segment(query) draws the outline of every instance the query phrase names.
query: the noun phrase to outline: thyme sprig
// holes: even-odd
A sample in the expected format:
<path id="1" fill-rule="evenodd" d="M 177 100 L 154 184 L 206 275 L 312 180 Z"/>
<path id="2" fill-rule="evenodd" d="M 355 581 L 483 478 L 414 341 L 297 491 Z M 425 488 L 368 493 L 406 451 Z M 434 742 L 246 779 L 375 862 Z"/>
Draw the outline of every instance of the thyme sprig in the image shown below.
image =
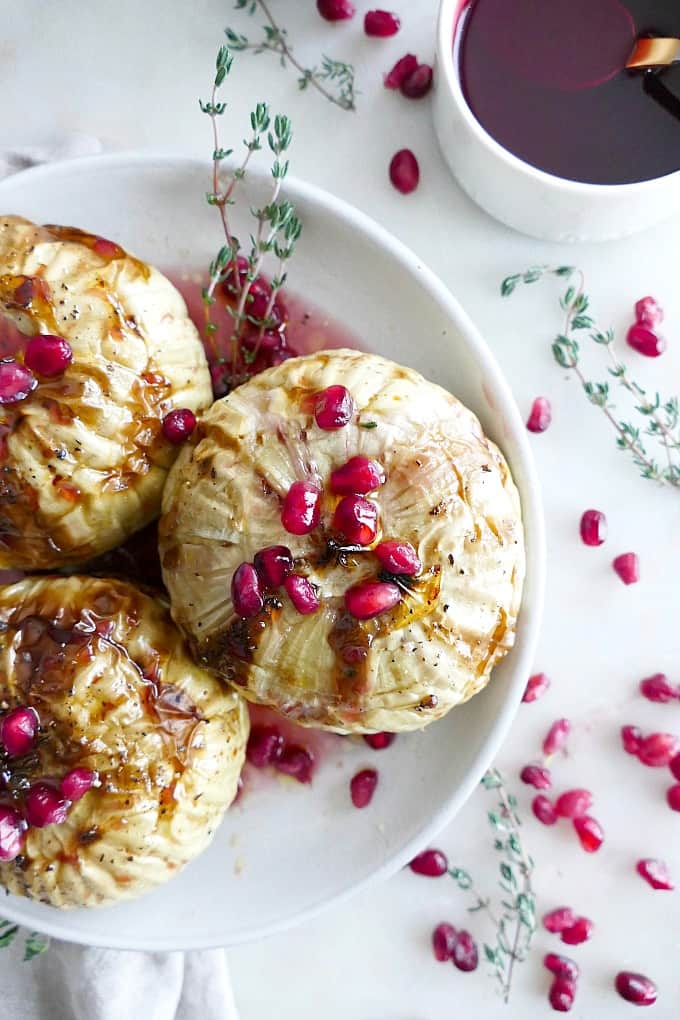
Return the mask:
<path id="1" fill-rule="evenodd" d="M 600 330 L 590 314 L 590 300 L 586 293 L 583 272 L 572 266 L 543 266 L 532 267 L 525 272 L 507 277 L 501 284 L 501 296 L 508 297 L 521 284 L 530 284 L 550 276 L 561 278 L 568 284 L 560 300 L 560 306 L 565 315 L 563 330 L 553 339 L 552 352 L 558 366 L 574 373 L 590 403 L 600 408 L 616 433 L 616 446 L 623 451 L 628 451 L 643 477 L 671 487 L 680 487 L 680 405 L 677 397 L 662 398 L 659 392 L 651 394 L 631 377 L 629 369 L 617 355 L 614 346 L 615 335 L 613 329 Z M 583 370 L 581 345 L 574 335 L 579 332 L 586 333 L 590 341 L 605 351 L 608 363 L 607 370 L 609 376 L 632 397 L 634 411 L 643 421 L 639 424 L 621 418 L 612 399 L 610 381 L 590 381 Z"/>
<path id="2" fill-rule="evenodd" d="M 229 27 L 225 29 L 228 44 L 232 51 L 250 50 L 257 55 L 267 51 L 278 55 L 281 66 L 285 68 L 289 63 L 298 73 L 298 87 L 303 91 L 311 87 L 315 89 L 330 102 L 344 110 L 354 111 L 357 94 L 353 64 L 322 55 L 320 65 L 306 67 L 295 57 L 286 29 L 279 27 L 272 15 L 266 0 L 236 0 L 235 8 L 254 15 L 259 9 L 266 19 L 262 39 L 252 43 L 247 36 Z"/>
<path id="3" fill-rule="evenodd" d="M 24 946 L 24 962 L 28 962 L 42 954 L 48 949 L 50 941 L 48 937 L 36 932 L 31 932 L 26 935 Z M 13 944 L 20 930 L 19 926 L 13 924 L 9 920 L 2 919 L 0 922 L 0 949 L 7 948 Z"/>
<path id="4" fill-rule="evenodd" d="M 498 801 L 497 808 L 488 812 L 488 819 L 494 835 L 494 848 L 500 856 L 499 864 L 501 897 L 498 906 L 494 909 L 491 898 L 481 894 L 468 871 L 458 867 L 449 868 L 449 873 L 460 889 L 471 895 L 475 901 L 468 911 L 484 913 L 495 928 L 495 939 L 493 943 L 484 943 L 485 958 L 491 966 L 505 1004 L 509 1001 L 515 965 L 527 960 L 536 928 L 536 907 L 532 881 L 534 864 L 524 847 L 520 833 L 521 823 L 517 810 L 517 799 L 506 790 L 503 778 L 498 770 L 492 769 L 483 776 L 482 784 L 487 791 L 495 791 Z"/>

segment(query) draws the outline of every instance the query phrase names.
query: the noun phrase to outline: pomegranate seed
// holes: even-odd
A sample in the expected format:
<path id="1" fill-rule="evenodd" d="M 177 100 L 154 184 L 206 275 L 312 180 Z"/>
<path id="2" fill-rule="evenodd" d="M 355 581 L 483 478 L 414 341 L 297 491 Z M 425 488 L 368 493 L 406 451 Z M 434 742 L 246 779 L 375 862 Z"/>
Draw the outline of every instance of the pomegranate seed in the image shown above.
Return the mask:
<path id="1" fill-rule="evenodd" d="M 321 491 L 318 485 L 305 481 L 294 481 L 284 499 L 281 514 L 282 524 L 286 531 L 292 534 L 301 535 L 309 533 L 318 526 L 320 518 Z"/>
<path id="2" fill-rule="evenodd" d="M 640 681 L 640 691 L 644 697 L 653 702 L 662 703 L 666 703 L 679 697 L 680 693 L 677 688 L 670 683 L 666 675 L 662 673 L 657 673 Z"/>
<path id="3" fill-rule="evenodd" d="M 253 617 L 262 611 L 264 602 L 260 586 L 260 581 L 254 566 L 248 563 L 242 563 L 233 574 L 231 585 L 231 597 L 236 614 L 245 619 Z"/>
<path id="4" fill-rule="evenodd" d="M 604 840 L 604 832 L 599 822 L 591 816 L 583 815 L 573 819 L 573 825 L 583 849 L 589 853 L 594 853 L 599 849 Z"/>
<path id="5" fill-rule="evenodd" d="M 605 515 L 600 511 L 592 509 L 584 512 L 581 519 L 580 526 L 580 532 L 583 543 L 588 546 L 599 546 L 603 544 L 607 535 L 607 521 Z"/>
<path id="6" fill-rule="evenodd" d="M 680 782 L 680 754 L 678 754 L 673 757 L 669 763 L 669 767 L 671 772 L 676 779 Z"/>
<path id="7" fill-rule="evenodd" d="M 548 399 L 544 397 L 537 397 L 533 402 L 530 414 L 526 424 L 527 429 L 534 433 L 541 433 L 547 430 L 551 423 L 552 419 L 552 410 L 551 405 Z"/>
<path id="8" fill-rule="evenodd" d="M 641 762 L 649 767 L 667 767 L 671 761 L 680 751 L 680 744 L 677 737 L 668 733 L 654 733 L 642 739 L 638 751 L 638 757 Z"/>
<path id="9" fill-rule="evenodd" d="M 389 168 L 389 175 L 391 182 L 396 189 L 403 194 L 408 194 L 412 192 L 418 187 L 420 175 L 419 164 L 413 152 L 408 149 L 401 149 L 393 156 Z"/>
<path id="10" fill-rule="evenodd" d="M 264 548 L 254 556 L 254 567 L 263 585 L 270 588 L 278 588 L 282 586 L 286 578 L 292 570 L 293 564 L 293 558 L 291 550 L 281 544 Z"/>
<path id="11" fill-rule="evenodd" d="M 570 721 L 565 718 L 557 720 L 553 723 L 544 740 L 542 745 L 543 753 L 547 756 L 553 755 L 564 748 L 571 729 Z"/>
<path id="12" fill-rule="evenodd" d="M 667 791 L 666 796 L 668 805 L 672 810 L 680 812 L 680 782 L 670 787 Z"/>
<path id="13" fill-rule="evenodd" d="M 404 96 L 411 99 L 418 99 L 423 97 L 428 94 L 432 87 L 433 75 L 432 67 L 426 64 L 421 64 L 411 73 L 405 77 L 401 84 L 400 89 Z"/>
<path id="14" fill-rule="evenodd" d="M 621 728 L 621 735 L 623 747 L 627 753 L 637 756 L 639 751 L 643 736 L 642 732 L 639 727 L 631 725 L 626 725 Z"/>
<path id="15" fill-rule="evenodd" d="M 416 56 L 412 54 L 407 54 L 400 59 L 384 78 L 384 84 L 387 89 L 397 89 L 401 86 L 403 81 L 415 71 L 418 67 L 418 61 Z"/>
<path id="16" fill-rule="evenodd" d="M 355 412 L 355 402 L 348 390 L 343 385 L 333 385 L 315 395 L 315 421 L 319 428 L 326 431 L 332 431 L 346 426 L 351 420 Z"/>
<path id="17" fill-rule="evenodd" d="M 575 983 L 578 979 L 579 975 L 579 968 L 576 962 L 567 957 L 554 953 L 547 953 L 543 961 L 545 967 L 557 977 L 571 981 Z"/>
<path id="18" fill-rule="evenodd" d="M 656 1003 L 657 989 L 655 984 L 647 977 L 638 973 L 622 971 L 616 975 L 615 982 L 616 990 L 623 999 L 634 1004 L 647 1006 Z"/>
<path id="19" fill-rule="evenodd" d="M 236 260 L 239 279 L 237 288 L 235 277 L 234 266 L 233 259 L 230 263 L 223 284 L 223 289 L 228 296 L 232 296 L 237 294 L 239 289 L 242 288 L 246 281 L 249 269 L 249 263 L 247 258 L 239 255 Z"/>
<path id="20" fill-rule="evenodd" d="M 434 954 L 436 959 L 441 962 L 447 962 L 453 958 L 453 953 L 458 934 L 457 930 L 450 924 L 443 922 L 438 925 L 432 932 L 432 945 Z"/>
<path id="21" fill-rule="evenodd" d="M 576 986 L 574 982 L 561 977 L 557 977 L 552 984 L 549 993 L 549 1001 L 553 1010 L 563 1012 L 570 1012 L 575 998 Z"/>
<path id="22" fill-rule="evenodd" d="M 658 859 L 639 859 L 636 864 L 636 871 L 654 890 L 674 890 L 674 885 L 667 864 L 663 861 Z"/>
<path id="23" fill-rule="evenodd" d="M 252 726 L 246 749 L 246 759 L 257 768 L 261 768 L 271 765 L 281 757 L 284 747 L 284 738 L 275 726 Z"/>
<path id="24" fill-rule="evenodd" d="M 278 771 L 291 776 L 301 783 L 306 784 L 311 782 L 315 763 L 313 754 L 307 749 L 298 745 L 285 745 L 281 754 L 273 763 Z"/>
<path id="25" fill-rule="evenodd" d="M 110 259 L 119 258 L 125 255 L 125 251 L 117 243 L 102 237 L 97 237 L 91 249 L 102 258 Z"/>
<path id="26" fill-rule="evenodd" d="M 28 790 L 25 799 L 26 817 L 30 826 L 40 828 L 50 825 L 65 822 L 71 802 L 62 798 L 60 791 L 44 783 L 37 783 Z"/>
<path id="27" fill-rule="evenodd" d="M 445 854 L 441 850 L 435 849 L 427 849 L 411 860 L 408 867 L 416 874 L 428 877 L 442 877 L 448 870 L 448 860 Z"/>
<path id="28" fill-rule="evenodd" d="M 284 588 L 292 603 L 297 612 L 303 615 L 309 615 L 317 611 L 320 604 L 316 588 L 307 578 L 295 574 L 291 574 L 284 580 Z"/>
<path id="29" fill-rule="evenodd" d="M 631 552 L 620 555 L 613 560 L 613 568 L 625 585 L 630 585 L 639 582 L 639 559 L 637 554 Z"/>
<path id="30" fill-rule="evenodd" d="M 378 772 L 374 769 L 368 768 L 360 771 L 353 776 L 350 782 L 350 792 L 352 803 L 356 808 L 361 809 L 369 805 L 373 797 L 378 781 Z"/>
<path id="31" fill-rule="evenodd" d="M 34 709 L 26 706 L 20 706 L 11 710 L 4 717 L 0 725 L 0 741 L 10 757 L 19 757 L 28 753 L 33 745 L 39 725 L 38 715 Z"/>
<path id="32" fill-rule="evenodd" d="M 397 585 L 387 582 L 380 582 L 364 581 L 347 589 L 344 599 L 346 608 L 355 619 L 364 620 L 377 616 L 394 608 L 401 600 L 401 592 Z"/>
<path id="33" fill-rule="evenodd" d="M 342 534 L 350 544 L 363 546 L 370 545 L 375 538 L 377 530 L 378 507 L 375 503 L 359 496 L 344 496 L 338 505 L 333 516 L 333 528 Z"/>
<path id="34" fill-rule="evenodd" d="M 396 734 L 387 732 L 379 732 L 381 733 L 367 734 L 363 736 L 364 741 L 372 748 L 375 750 L 380 750 L 385 749 L 391 745 L 395 739 Z"/>
<path id="35" fill-rule="evenodd" d="M 0 805 L 0 861 L 7 862 L 14 860 L 19 856 L 22 850 L 25 837 L 25 823 L 19 814 L 7 805 Z"/>
<path id="36" fill-rule="evenodd" d="M 179 445 L 189 438 L 195 429 L 197 422 L 195 414 L 188 408 L 171 410 L 163 419 L 162 428 L 163 434 L 168 441 L 175 445 Z"/>
<path id="37" fill-rule="evenodd" d="M 658 325 L 663 321 L 664 315 L 663 310 L 657 301 L 651 296 L 646 296 L 638 301 L 635 305 L 635 315 L 638 322 L 654 327 Z"/>
<path id="38" fill-rule="evenodd" d="M 561 817 L 573 819 L 585 815 L 592 806 L 593 802 L 593 797 L 589 790 L 583 789 L 574 789 L 565 792 L 559 796 L 555 804 L 556 813 Z"/>
<path id="39" fill-rule="evenodd" d="M 555 909 L 544 915 L 543 920 L 543 924 L 546 930 L 552 933 L 560 933 L 566 929 L 574 925 L 576 918 L 571 908 L 564 906 Z"/>
<path id="40" fill-rule="evenodd" d="M 348 0 L 317 0 L 317 9 L 320 15 L 326 20 L 331 22 L 351 19 L 355 13 L 355 5 Z"/>
<path id="41" fill-rule="evenodd" d="M 385 481 L 385 474 L 382 468 L 377 462 L 362 456 L 354 456 L 341 467 L 332 472 L 330 478 L 330 486 L 333 492 L 343 495 L 364 495 L 379 488 Z"/>
<path id="42" fill-rule="evenodd" d="M 409 576 L 416 576 L 422 569 L 422 564 L 415 549 L 409 542 L 396 540 L 386 540 L 377 545 L 374 552 L 382 567 L 393 574 Z"/>
<path id="43" fill-rule="evenodd" d="M 72 361 L 73 355 L 71 346 L 65 339 L 58 336 L 46 334 L 34 337 L 27 344 L 24 357 L 25 364 L 31 371 L 48 378 L 58 376 L 64 373 Z"/>
<path id="44" fill-rule="evenodd" d="M 529 678 L 522 700 L 524 703 L 531 703 L 537 700 L 547 691 L 550 686 L 550 678 L 544 673 L 538 673 Z"/>
<path id="45" fill-rule="evenodd" d="M 248 290 L 245 308 L 246 315 L 251 319 L 260 323 L 265 317 L 271 295 L 271 288 L 267 281 L 259 277 L 253 281 Z"/>
<path id="46" fill-rule="evenodd" d="M 553 805 L 549 799 L 545 795 L 539 794 L 532 800 L 532 810 L 536 818 L 543 824 L 548 825 L 552 825 L 556 823 L 558 817 Z"/>
<path id="47" fill-rule="evenodd" d="M 470 972 L 475 970 L 478 965 L 478 952 L 477 945 L 472 935 L 464 930 L 460 930 L 457 935 L 453 950 L 452 961 L 455 967 L 464 972 Z"/>
<path id="48" fill-rule="evenodd" d="M 522 782 L 532 786 L 536 789 L 549 789 L 553 783 L 549 769 L 540 766 L 532 765 L 527 765 L 520 771 L 520 778 Z"/>
<path id="49" fill-rule="evenodd" d="M 585 917 L 578 917 L 572 925 L 563 929 L 560 934 L 561 941 L 570 945 L 577 945 L 587 941 L 591 938 L 592 933 L 594 926 L 592 921 Z"/>
<path id="50" fill-rule="evenodd" d="M 398 31 L 400 27 L 400 19 L 393 13 L 383 10 L 376 9 L 367 12 L 364 19 L 364 28 L 366 35 L 374 37 L 389 37 L 395 35 Z"/>
<path id="51" fill-rule="evenodd" d="M 627 333 L 626 339 L 629 346 L 644 356 L 649 357 L 658 357 L 665 351 L 667 345 L 665 339 L 657 334 L 648 324 L 639 322 L 631 326 Z"/>
<path id="52" fill-rule="evenodd" d="M 5 359 L 0 362 L 0 405 L 15 403 L 26 399 L 39 383 L 31 371 L 25 366 L 12 359 Z"/>
<path id="53" fill-rule="evenodd" d="M 69 771 L 63 778 L 60 785 L 62 795 L 66 799 L 73 802 L 79 800 L 94 786 L 98 779 L 98 774 L 94 771 L 80 766 Z"/>

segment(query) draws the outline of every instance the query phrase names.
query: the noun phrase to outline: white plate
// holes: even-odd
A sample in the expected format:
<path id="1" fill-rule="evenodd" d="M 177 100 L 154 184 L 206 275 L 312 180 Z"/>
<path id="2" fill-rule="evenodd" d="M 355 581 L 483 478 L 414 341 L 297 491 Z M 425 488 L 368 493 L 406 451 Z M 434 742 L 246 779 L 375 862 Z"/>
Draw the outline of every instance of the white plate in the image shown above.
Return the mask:
<path id="1" fill-rule="evenodd" d="M 544 582 L 544 538 L 540 496 L 524 425 L 494 358 L 462 309 L 441 282 L 403 245 L 361 213 L 320 190 L 291 180 L 284 191 L 296 203 L 305 228 L 291 267 L 290 284 L 363 339 L 367 348 L 414 367 L 452 391 L 479 415 L 485 430 L 505 451 L 521 493 L 528 546 L 528 571 L 515 649 L 495 671 L 491 685 L 468 704 L 421 733 L 400 737 L 387 751 L 373 752 L 361 741 L 345 741 L 316 774 L 312 788 L 286 783 L 264 783 L 230 811 L 210 849 L 174 880 L 138 901 L 106 909 L 63 911 L 9 895 L 0 909 L 11 920 L 67 940 L 109 947 L 148 950 L 176 950 L 232 944 L 258 938 L 288 926 L 403 866 L 454 816 L 493 759 L 511 723 L 531 668 L 541 612 Z M 44 166 L 0 183 L 0 211 L 44 221 L 76 225 L 112 238 L 145 259 L 164 267 L 204 268 L 220 243 L 218 216 L 204 202 L 209 183 L 208 167 L 200 161 L 144 154 L 107 156 Z M 358 812 L 349 801 L 348 783 L 352 773 L 369 762 L 379 768 L 381 780 L 370 809 Z M 263 199 L 263 181 L 248 178 L 244 191 L 244 208 Z M 249 225 L 236 219 L 236 233 L 246 238 Z"/>

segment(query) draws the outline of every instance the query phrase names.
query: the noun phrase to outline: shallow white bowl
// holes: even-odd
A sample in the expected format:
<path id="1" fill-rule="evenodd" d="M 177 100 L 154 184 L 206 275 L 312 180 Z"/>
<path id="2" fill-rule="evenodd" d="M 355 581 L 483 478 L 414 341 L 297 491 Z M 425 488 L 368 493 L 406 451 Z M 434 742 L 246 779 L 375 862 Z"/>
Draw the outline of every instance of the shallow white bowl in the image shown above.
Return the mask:
<path id="1" fill-rule="evenodd" d="M 433 106 L 435 128 L 443 154 L 458 182 L 472 199 L 494 218 L 522 232 L 541 239 L 559 242 L 582 242 L 612 240 L 641 231 L 680 212 L 680 171 L 652 180 L 622 185 L 600 185 L 576 182 L 552 175 L 523 161 L 499 144 L 478 122 L 467 103 L 461 87 L 457 46 L 454 55 L 454 41 L 460 18 L 471 0 L 441 0 L 436 47 L 436 70 Z"/>
<path id="2" fill-rule="evenodd" d="M 515 649 L 495 672 L 491 685 L 471 702 L 421 733 L 399 737 L 390 749 L 376 754 L 361 741 L 338 741 L 337 749 L 319 769 L 311 789 L 290 781 L 263 783 L 230 812 L 210 849 L 173 881 L 138 901 L 106 909 L 63 911 L 9 895 L 0 909 L 10 919 L 68 940 L 117 948 L 167 950 L 226 945 L 257 938 L 294 923 L 404 865 L 455 815 L 494 757 L 512 721 L 531 667 L 541 613 L 544 582 L 544 538 L 540 496 L 524 425 L 495 360 L 475 328 L 447 289 L 411 252 L 363 214 L 323 192 L 300 182 L 288 181 L 284 191 L 297 205 L 305 228 L 290 270 L 290 283 L 365 341 L 366 348 L 413 366 L 452 391 L 476 411 L 489 435 L 501 445 L 510 463 L 522 497 L 528 547 L 528 572 Z M 164 267 L 205 268 L 221 242 L 216 213 L 205 204 L 209 168 L 199 161 L 149 155 L 117 155 L 56 164 L 25 172 L 0 184 L 0 211 L 25 215 L 37 221 L 73 224 L 115 239 L 145 259 Z M 359 812 L 350 805 L 348 778 L 367 763 L 378 765 L 382 779 L 370 809 Z M 249 177 L 244 186 L 244 208 L 262 201 L 266 181 Z M 236 233 L 247 237 L 248 225 L 237 217 Z"/>

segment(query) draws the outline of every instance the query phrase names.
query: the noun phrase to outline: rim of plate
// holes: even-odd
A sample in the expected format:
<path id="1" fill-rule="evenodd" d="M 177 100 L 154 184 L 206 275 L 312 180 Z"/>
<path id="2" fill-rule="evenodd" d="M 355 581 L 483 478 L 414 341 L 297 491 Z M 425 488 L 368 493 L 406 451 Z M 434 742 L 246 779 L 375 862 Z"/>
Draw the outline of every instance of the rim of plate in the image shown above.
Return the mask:
<path id="1" fill-rule="evenodd" d="M 181 951 L 213 948 L 256 941 L 305 922 L 332 905 L 338 904 L 378 881 L 393 876 L 447 825 L 468 799 L 499 750 L 510 729 L 533 661 L 542 617 L 545 589 L 546 538 L 540 485 L 525 425 L 504 374 L 482 335 L 447 286 L 411 249 L 368 215 L 325 190 L 294 177 L 286 177 L 286 193 L 293 200 L 303 200 L 352 225 L 356 234 L 367 238 L 388 251 L 404 271 L 416 275 L 429 296 L 445 310 L 494 387 L 497 406 L 517 447 L 523 478 L 522 517 L 529 548 L 524 592 L 531 590 L 531 604 L 522 605 L 522 648 L 513 650 L 513 679 L 503 706 L 461 784 L 444 800 L 418 833 L 373 872 L 287 917 L 252 929 L 243 938 L 226 943 L 212 935 L 192 939 L 191 945 L 179 947 L 175 939 L 146 938 L 140 934 L 133 940 L 118 938 L 115 934 L 85 937 L 68 924 L 69 912 L 53 908 L 53 915 L 43 921 L 26 915 L 22 909 L 23 902 L 18 896 L 4 902 L 3 914 L 16 923 L 24 924 L 51 936 L 86 945 L 134 951 Z M 6 187 L 20 179 L 29 185 L 71 169 L 81 171 L 160 164 L 180 168 L 206 168 L 206 161 L 197 157 L 154 150 L 127 151 L 61 160 L 23 170 L 0 181 L 0 200 Z M 36 902 L 25 900 L 27 906 Z"/>

